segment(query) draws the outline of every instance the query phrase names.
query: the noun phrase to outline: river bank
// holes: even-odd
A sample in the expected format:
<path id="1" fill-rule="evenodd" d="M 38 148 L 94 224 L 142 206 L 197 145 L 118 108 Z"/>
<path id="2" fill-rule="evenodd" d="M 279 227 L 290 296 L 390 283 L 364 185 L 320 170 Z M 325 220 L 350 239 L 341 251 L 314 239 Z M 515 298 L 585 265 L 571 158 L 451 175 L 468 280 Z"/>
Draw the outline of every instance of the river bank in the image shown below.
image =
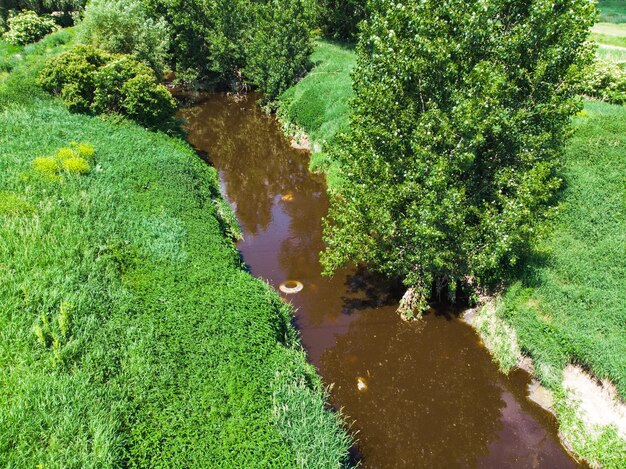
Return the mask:
<path id="1" fill-rule="evenodd" d="M 533 259 L 529 259 L 502 297 L 502 306 L 490 314 L 499 320 L 481 322 L 482 332 L 494 337 L 492 351 L 499 363 L 517 363 L 519 357 L 509 352 L 514 349 L 535 360 L 534 376 L 557 396 L 563 396 L 556 406 L 562 434 L 571 440 L 569 446 L 578 456 L 606 467 L 620 467 L 626 462 L 626 443 L 611 426 L 598 431 L 593 418 L 576 411 L 582 407 L 565 397 L 563 372 L 569 364 L 577 364 L 591 370 L 593 375 L 613 382 L 617 390 L 614 399 L 617 404 L 623 403 L 625 392 L 622 384 L 626 378 L 624 358 L 626 306 L 623 264 L 615 261 L 624 258 L 624 201 L 623 184 L 624 164 L 626 111 L 624 107 L 589 101 L 584 112 L 574 120 L 575 134 L 569 145 L 563 171 L 565 182 L 563 209 L 546 236 Z M 328 173 L 329 187 L 340 183 L 341 171 L 325 152 L 347 121 L 350 72 L 353 62 L 345 57 L 351 49 L 321 40 L 313 58 L 316 65 L 311 74 L 279 98 L 278 117 L 284 121 L 283 128 L 299 137 L 305 136 L 314 152 L 310 169 Z M 324 119 L 312 120 L 308 115 L 329 116 L 343 125 L 324 126 Z M 342 117 L 330 112 L 335 109 L 347 110 Z M 326 91 L 328 87 L 336 87 L 339 91 L 332 95 Z M 517 339 L 504 332 L 511 330 Z"/>
<path id="2" fill-rule="evenodd" d="M 216 171 L 204 163 L 187 143 L 179 138 L 148 131 L 126 120 L 72 114 L 58 101 L 44 94 L 36 83 L 37 73 L 47 58 L 71 45 L 72 32 L 63 31 L 25 48 L 0 48 L 4 73 L 0 77 L 0 327 L 0 465 L 11 467 L 111 467 L 142 466 L 191 467 L 337 467 L 346 463 L 350 442 L 336 413 L 327 410 L 326 393 L 313 367 L 307 363 L 289 308 L 271 288 L 247 273 L 233 241 L 238 229 L 231 210 L 221 197 Z M 61 149 L 80 147 L 90 163 L 76 172 L 47 165 Z"/>

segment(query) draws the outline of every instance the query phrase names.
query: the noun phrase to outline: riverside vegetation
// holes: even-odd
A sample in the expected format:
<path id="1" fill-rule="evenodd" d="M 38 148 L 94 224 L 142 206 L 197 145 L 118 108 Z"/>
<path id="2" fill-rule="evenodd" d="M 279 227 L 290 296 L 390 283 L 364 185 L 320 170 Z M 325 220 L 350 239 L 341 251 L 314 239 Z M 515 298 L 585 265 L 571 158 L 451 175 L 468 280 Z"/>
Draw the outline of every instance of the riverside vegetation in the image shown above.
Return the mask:
<path id="1" fill-rule="evenodd" d="M 575 409 L 564 399 L 561 378 L 563 368 L 569 363 L 579 364 L 592 371 L 596 377 L 610 379 L 616 386 L 622 400 L 626 398 L 625 336 L 626 304 L 623 263 L 616 260 L 625 258 L 626 202 L 623 188 L 626 124 L 626 107 L 587 99 L 583 109 L 573 119 L 573 135 L 560 162 L 559 176 L 563 181 L 559 196 L 559 209 L 548 223 L 543 224 L 544 235 L 508 275 L 508 286 L 497 304 L 496 316 L 515 331 L 521 351 L 534 359 L 537 378 L 559 396 L 558 416 L 563 432 L 576 437 L 574 451 L 588 460 L 609 467 L 622 467 L 626 459 L 626 443 L 609 428 L 591 436 L 576 415 Z M 296 128 L 310 136 L 312 149 L 319 151 L 312 158 L 312 170 L 327 171 L 331 191 L 341 184 L 341 163 L 330 156 L 340 134 L 348 128 L 350 101 L 353 97 L 350 75 L 356 59 L 352 46 L 320 41 L 313 56 L 316 65 L 310 74 L 279 98 L 279 114 L 289 132 Z M 609 1 L 601 3 L 601 21 L 626 15 L 625 5 Z M 592 79 L 598 71 L 593 67 L 587 70 L 583 86 L 597 89 L 593 94 L 606 97 L 604 85 Z M 507 372 L 517 359 L 507 355 L 509 347 L 505 345 L 503 354 L 495 357 Z M 495 331 L 501 342 L 511 341 L 504 330 Z M 608 86 L 617 88 L 624 75 L 620 76 Z M 323 115 L 328 121 L 310 119 L 312 115 Z M 603 39 L 594 33 L 591 38 L 599 42 Z M 601 60 L 611 59 L 599 53 Z M 612 62 L 613 70 L 621 64 Z M 331 87 L 337 91 L 333 94 L 327 91 Z"/>
<path id="2" fill-rule="evenodd" d="M 185 2 L 154 0 L 90 1 L 47 1 L 13 0 L 0 11 L 6 41 L 0 41 L 1 246 L 0 256 L 3 346 L 0 385 L 3 395 L 0 461 L 8 465 L 117 466 L 176 465 L 336 466 L 345 463 L 350 442 L 336 415 L 325 409 L 324 390 L 303 354 L 290 322 L 290 312 L 270 289 L 244 272 L 231 238 L 238 236 L 235 218 L 220 197 L 215 171 L 202 165 L 187 145 L 177 140 L 171 95 L 159 82 L 167 69 L 179 84 L 240 91 L 255 87 L 281 104 L 280 118 L 301 127 L 322 150 L 311 160 L 314 167 L 328 171 L 333 201 L 326 233 L 329 247 L 322 258 L 329 272 L 347 261 L 367 261 L 371 267 L 404 280 L 408 288 L 402 311 L 406 317 L 420 313 L 434 292 L 450 294 L 507 280 L 503 305 L 496 314 L 516 330 L 523 351 L 535 358 L 540 379 L 558 392 L 560 369 L 568 362 L 580 363 L 615 382 L 624 398 L 623 341 L 622 271 L 598 261 L 599 253 L 623 247 L 623 192 L 619 189 L 623 148 L 616 119 L 624 109 L 595 101 L 579 115 L 578 93 L 609 102 L 624 102 L 626 81 L 619 63 L 588 69 L 593 50 L 586 42 L 594 10 L 587 0 L 469 1 L 460 10 L 453 1 L 396 2 L 375 0 L 365 3 L 301 0 Z M 589 460 L 618 468 L 626 458 L 623 441 L 609 431 L 574 448 Z M 604 21 L 621 21 L 621 4 L 608 0 L 602 3 Z M 314 29 L 338 40 L 358 39 L 357 47 L 321 39 L 312 57 Z M 26 47 L 47 31 L 82 18 L 74 30 L 64 29 Z M 577 424 L 569 406 L 558 411 L 563 426 Z M 589 223 L 590 207 L 603 203 L 614 217 L 599 212 Z M 589 255 L 572 270 L 572 262 L 584 243 Z M 590 187 L 600 173 L 610 176 L 602 188 Z M 600 265 L 610 269 L 607 282 L 594 275 Z M 606 27 L 595 30 L 597 41 L 616 30 Z M 572 119 L 578 136 L 566 146 Z M 599 301 L 601 290 L 615 302 Z M 599 127 L 611 120 L 610 135 Z M 590 160 L 588 148 L 601 158 Z"/>
<path id="3" fill-rule="evenodd" d="M 231 238 L 238 233 L 235 219 L 220 195 L 215 171 L 200 161 L 186 143 L 120 119 L 73 114 L 39 88 L 36 77 L 51 57 L 73 48 L 71 31 L 63 30 L 34 45 L 19 49 L 1 42 L 3 71 L 0 83 L 0 334 L 0 465 L 58 467 L 182 466 L 279 467 L 337 467 L 346 457 L 349 442 L 336 414 L 326 411 L 322 384 L 307 361 L 291 323 L 291 311 L 266 284 L 251 277 L 244 269 Z"/>

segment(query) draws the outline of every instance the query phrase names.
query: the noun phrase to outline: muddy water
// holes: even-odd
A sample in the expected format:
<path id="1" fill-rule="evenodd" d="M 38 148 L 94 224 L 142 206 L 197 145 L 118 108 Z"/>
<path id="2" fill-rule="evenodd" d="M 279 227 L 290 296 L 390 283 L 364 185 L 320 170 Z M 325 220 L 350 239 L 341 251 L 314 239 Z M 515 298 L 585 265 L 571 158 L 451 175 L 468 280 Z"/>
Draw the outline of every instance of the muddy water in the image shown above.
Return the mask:
<path id="1" fill-rule="evenodd" d="M 186 119 L 190 142 L 218 169 L 223 192 L 237 213 L 245 238 L 238 246 L 253 275 L 265 279 L 276 288 L 285 280 L 297 280 L 305 286 L 300 293 L 285 296 L 297 307 L 296 320 L 311 361 L 317 366 L 326 384 L 332 386 L 331 399 L 334 406 L 342 409 L 358 441 L 358 452 L 364 466 L 370 468 L 463 467 L 573 467 L 577 466 L 558 442 L 553 417 L 526 399 L 528 376 L 520 370 L 507 377 L 499 373 L 474 331 L 451 314 L 433 311 L 420 323 L 406 325 L 395 313 L 399 292 L 382 280 L 360 269 L 346 269 L 329 278 L 322 278 L 317 254 L 322 250 L 321 219 L 329 208 L 323 179 L 308 173 L 308 154 L 291 148 L 274 120 L 257 109 L 253 96 L 241 102 L 223 95 L 210 95 L 180 113 Z"/>

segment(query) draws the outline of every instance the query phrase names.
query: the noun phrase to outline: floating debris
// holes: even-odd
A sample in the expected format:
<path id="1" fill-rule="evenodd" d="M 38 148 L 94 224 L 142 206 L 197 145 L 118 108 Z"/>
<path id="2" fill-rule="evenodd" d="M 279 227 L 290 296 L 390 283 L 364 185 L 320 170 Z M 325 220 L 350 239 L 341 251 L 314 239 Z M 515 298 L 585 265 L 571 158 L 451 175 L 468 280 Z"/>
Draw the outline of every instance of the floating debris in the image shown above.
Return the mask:
<path id="1" fill-rule="evenodd" d="M 357 380 L 357 389 L 361 392 L 365 392 L 368 388 L 366 380 L 362 377 L 358 377 Z"/>
<path id="2" fill-rule="evenodd" d="M 299 292 L 303 290 L 303 285 L 301 282 L 294 280 L 288 280 L 280 285 L 279 288 L 280 291 L 287 294 L 294 294 Z"/>

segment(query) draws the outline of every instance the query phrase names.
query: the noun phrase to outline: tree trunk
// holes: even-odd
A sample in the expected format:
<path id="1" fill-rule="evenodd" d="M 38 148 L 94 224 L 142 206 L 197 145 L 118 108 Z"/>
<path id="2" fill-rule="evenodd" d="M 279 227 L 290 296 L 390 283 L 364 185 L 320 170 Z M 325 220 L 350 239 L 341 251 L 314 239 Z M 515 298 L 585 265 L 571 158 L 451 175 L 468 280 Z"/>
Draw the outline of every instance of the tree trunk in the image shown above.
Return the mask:
<path id="1" fill-rule="evenodd" d="M 406 291 L 401 300 L 397 311 L 403 320 L 408 321 L 418 320 L 422 318 L 423 311 L 427 308 L 428 304 L 423 294 L 415 287 L 410 287 Z"/>

